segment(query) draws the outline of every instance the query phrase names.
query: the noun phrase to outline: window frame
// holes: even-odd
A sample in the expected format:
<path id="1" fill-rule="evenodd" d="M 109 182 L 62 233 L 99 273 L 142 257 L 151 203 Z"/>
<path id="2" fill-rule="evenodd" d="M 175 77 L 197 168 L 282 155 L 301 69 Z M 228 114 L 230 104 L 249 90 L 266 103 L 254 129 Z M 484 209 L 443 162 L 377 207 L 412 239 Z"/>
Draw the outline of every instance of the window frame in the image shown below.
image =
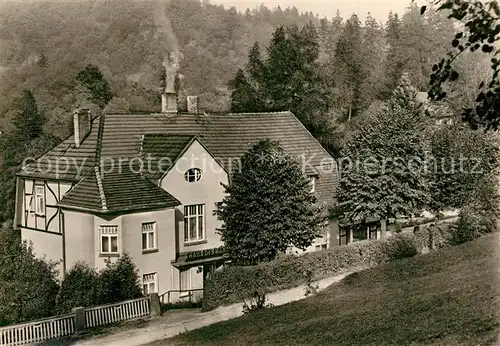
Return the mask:
<path id="1" fill-rule="evenodd" d="M 344 227 L 340 226 L 339 229 L 339 246 L 341 246 L 350 244 L 350 236 L 351 228 L 349 227 Z M 345 238 L 345 243 L 343 244 L 342 242 L 342 238 Z"/>
<path id="2" fill-rule="evenodd" d="M 142 291 L 144 295 L 148 295 L 154 293 L 158 293 L 158 274 L 159 273 L 156 272 L 152 273 L 142 274 Z M 154 285 L 154 289 L 152 292 L 150 289 L 150 285 Z M 146 280 L 146 278 L 150 279 L 148 278 L 152 277 L 152 280 Z M 147 290 L 144 290 L 146 286 Z"/>
<path id="3" fill-rule="evenodd" d="M 378 239 L 379 225 L 375 223 L 368 225 L 368 240 L 376 240 Z M 372 235 L 374 232 L 375 236 L 373 238 Z"/>
<path id="4" fill-rule="evenodd" d="M 329 240 L 329 236 L 327 232 L 324 233 L 324 234 L 320 236 L 315 238 L 314 242 L 315 250 L 323 250 L 328 249 Z"/>
<path id="5" fill-rule="evenodd" d="M 353 230 L 352 237 L 352 241 L 353 243 L 367 241 L 365 240 L 369 240 L 370 233 L 369 230 L 369 226 L 365 224 L 360 224 L 358 225 L 353 225 Z M 358 239 L 354 237 L 355 236 L 357 230 L 360 234 L 362 229 L 363 230 L 365 230 L 361 233 L 363 233 L 365 237 L 361 239 Z"/>
<path id="6" fill-rule="evenodd" d="M 35 207 L 36 201 L 36 196 L 32 194 L 25 196 L 25 211 L 31 216 L 36 214 L 36 205 Z"/>
<path id="7" fill-rule="evenodd" d="M 45 200 L 45 186 L 40 184 L 38 184 L 34 186 L 34 188 L 35 192 L 33 196 L 34 196 L 34 215 L 35 214 L 39 216 L 45 216 L 45 211 L 46 207 Z M 31 209 L 30 209 L 30 213 L 33 213 Z M 30 200 L 30 204 L 31 206 L 31 202 Z"/>
<path id="8" fill-rule="evenodd" d="M 143 252 L 158 250 L 158 241 L 157 222 L 155 221 L 149 221 L 151 222 L 146 222 L 142 223 L 141 228 L 141 247 Z M 153 233 L 153 246 L 150 246 L 149 241 L 150 239 L 149 234 Z M 148 225 L 153 225 L 153 229 L 151 230 L 145 230 L 145 226 L 147 226 Z M 144 246 L 144 235 L 146 235 L 146 249 Z"/>
<path id="9" fill-rule="evenodd" d="M 194 183 L 200 181 L 202 177 L 203 173 L 201 169 L 199 168 L 194 167 L 189 169 L 184 173 L 184 177 L 186 181 L 190 183 Z"/>
<path id="10" fill-rule="evenodd" d="M 100 225 L 99 227 L 100 247 L 99 251 L 101 255 L 109 255 L 114 256 L 119 255 L 120 251 L 119 240 L 118 230 L 118 226 L 116 225 Z M 104 251 L 103 245 L 104 245 L 103 239 L 105 238 L 109 239 L 108 240 L 108 250 L 110 251 Z M 116 251 L 112 251 L 112 238 L 116 238 Z M 108 228 L 110 229 L 115 227 L 116 231 L 114 232 L 104 232 L 102 231 Z"/>
<path id="11" fill-rule="evenodd" d="M 193 205 L 188 205 L 184 206 L 184 244 L 194 243 L 206 240 L 206 209 L 205 204 L 195 204 Z M 193 238 L 191 238 L 191 223 L 194 219 L 196 223 L 195 230 L 196 228 L 196 236 Z M 195 208 L 195 213 L 191 214 L 190 212 L 190 208 Z M 199 223 L 200 221 L 201 216 L 201 229 Z M 200 206 L 201 208 L 201 214 L 200 211 Z M 201 237 L 199 236 L 201 232 Z"/>

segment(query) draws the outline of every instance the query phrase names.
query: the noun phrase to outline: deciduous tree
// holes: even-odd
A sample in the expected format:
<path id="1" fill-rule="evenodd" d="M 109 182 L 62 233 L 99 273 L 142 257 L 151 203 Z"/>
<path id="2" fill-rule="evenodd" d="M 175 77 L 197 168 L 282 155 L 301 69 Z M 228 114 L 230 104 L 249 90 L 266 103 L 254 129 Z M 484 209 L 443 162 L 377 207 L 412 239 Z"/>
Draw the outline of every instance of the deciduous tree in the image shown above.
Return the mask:
<path id="1" fill-rule="evenodd" d="M 449 11 L 448 17 L 453 19 L 460 23 L 461 29 L 451 42 L 453 49 L 448 52 L 447 56 L 433 66 L 430 83 L 429 98 L 441 100 L 447 95 L 442 86 L 448 81 L 456 81 L 460 76 L 455 67 L 455 59 L 466 51 L 480 51 L 490 57 L 492 73 L 491 77 L 480 82 L 475 107 L 468 107 L 463 110 L 463 118 L 475 128 L 479 126 L 484 126 L 488 129 L 496 129 L 500 123 L 500 77 L 500 61 L 498 57 L 500 50 L 497 44 L 500 37 L 500 7 L 497 0 L 488 1 L 472 0 L 433 0 L 433 4 L 439 5 L 437 11 Z M 421 7 L 421 13 L 426 13 L 426 6 Z"/>
<path id="2" fill-rule="evenodd" d="M 336 210 L 337 215 L 345 217 L 350 220 L 363 220 L 369 217 L 377 217 L 383 219 L 404 215 L 419 214 L 429 201 L 428 183 L 425 171 L 426 148 L 425 141 L 425 135 L 428 122 L 416 98 L 416 91 L 410 87 L 408 79 L 405 75 L 387 105 L 366 116 L 365 120 L 361 122 L 343 152 L 345 158 L 349 159 L 351 166 L 341 171 L 341 176 L 338 192 L 338 206 Z"/>
<path id="3" fill-rule="evenodd" d="M 279 252 L 283 252 L 291 245 L 303 250 L 311 244 L 315 237 L 321 234 L 323 222 L 321 211 L 311 190 L 309 181 L 304 175 L 299 164 L 286 154 L 277 142 L 266 140 L 255 144 L 242 158 L 241 171 L 234 174 L 231 184 L 225 186 L 227 196 L 217 211 L 218 216 L 224 223 L 219 231 L 227 253 L 234 263 L 245 265 L 251 265 L 259 262 L 273 260 Z"/>
<path id="4" fill-rule="evenodd" d="M 89 99 L 92 102 L 98 105 L 102 110 L 114 96 L 112 92 L 109 84 L 97 66 L 89 64 L 85 68 L 85 69 L 79 72 L 76 77 L 76 81 L 86 88 L 90 94 Z"/>

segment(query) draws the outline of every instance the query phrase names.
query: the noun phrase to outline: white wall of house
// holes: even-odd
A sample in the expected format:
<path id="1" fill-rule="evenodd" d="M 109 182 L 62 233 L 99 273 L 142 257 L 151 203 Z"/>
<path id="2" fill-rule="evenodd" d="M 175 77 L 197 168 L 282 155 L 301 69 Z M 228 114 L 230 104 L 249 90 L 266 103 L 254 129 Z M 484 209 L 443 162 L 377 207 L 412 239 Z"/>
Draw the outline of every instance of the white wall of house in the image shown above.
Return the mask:
<path id="1" fill-rule="evenodd" d="M 130 214 L 122 216 L 122 232 L 123 238 L 122 242 L 123 250 L 129 253 L 137 267 L 139 271 L 140 281 L 146 274 L 156 274 L 157 286 L 157 292 L 161 294 L 173 289 L 175 289 L 173 275 L 173 268 L 171 263 L 175 258 L 176 254 L 175 249 L 175 208 L 165 210 L 139 213 Z M 143 250 L 142 237 L 142 224 L 152 222 L 156 222 L 155 249 L 151 250 Z"/>
<path id="2" fill-rule="evenodd" d="M 61 235 L 28 229 L 21 228 L 21 234 L 22 240 L 27 242 L 32 245 L 35 256 L 40 258 L 44 258 L 48 260 L 60 263 L 63 257 L 62 246 L 62 235 Z M 63 269 L 59 264 L 57 270 L 61 271 Z"/>
<path id="3" fill-rule="evenodd" d="M 90 267 L 95 267 L 95 242 L 94 215 L 79 212 L 69 211 L 64 211 L 65 229 L 65 236 L 66 268 L 68 270 L 77 262 L 79 261 L 87 263 Z"/>
<path id="4" fill-rule="evenodd" d="M 183 204 L 177 208 L 177 224 L 179 244 L 179 252 L 195 251 L 219 247 L 223 245 L 219 236 L 215 230 L 221 226 L 221 222 L 214 213 L 216 207 L 216 203 L 221 202 L 225 196 L 224 189 L 221 183 L 228 184 L 228 175 L 223 168 L 197 140 L 195 140 L 164 178 L 161 182 L 161 187 L 170 193 Z M 204 205 L 204 232 L 203 239 L 198 241 L 188 242 L 184 242 L 184 206 L 190 205 Z M 202 172 L 200 181 L 190 182 L 186 181 L 185 176 L 186 171 L 192 168 L 199 168 Z"/>
<path id="5" fill-rule="evenodd" d="M 156 280 L 156 291 L 160 294 L 173 289 L 179 289 L 174 277 L 176 270 L 170 263 L 176 258 L 175 243 L 175 208 L 163 210 L 128 214 L 109 218 L 105 218 L 90 214 L 68 210 L 64 212 L 65 223 L 66 253 L 67 269 L 71 268 L 77 261 L 82 261 L 99 270 L 105 268 L 107 260 L 115 261 L 119 255 L 126 252 L 130 255 L 138 270 L 141 283 L 144 275 L 155 274 Z M 103 227 L 116 227 L 117 246 L 117 253 L 102 253 L 102 238 L 101 229 Z M 155 240 L 154 249 L 144 250 L 142 240 L 142 224 L 155 222 Z"/>

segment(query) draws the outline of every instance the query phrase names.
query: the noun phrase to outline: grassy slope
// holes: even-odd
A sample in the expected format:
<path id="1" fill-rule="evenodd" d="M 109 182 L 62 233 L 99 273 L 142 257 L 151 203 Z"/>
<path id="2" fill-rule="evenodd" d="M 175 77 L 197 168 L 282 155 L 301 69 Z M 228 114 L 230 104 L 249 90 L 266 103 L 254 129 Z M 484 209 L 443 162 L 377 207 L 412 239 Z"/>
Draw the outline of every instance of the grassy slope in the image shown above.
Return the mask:
<path id="1" fill-rule="evenodd" d="M 464 245 L 418 257 L 404 260 L 357 273 L 313 297 L 200 329 L 154 344 L 159 345 L 340 345 L 392 344 L 403 345 L 427 344 L 454 345 L 475 345 L 498 344 L 499 329 L 500 293 L 499 267 L 500 235 L 494 234 Z"/>

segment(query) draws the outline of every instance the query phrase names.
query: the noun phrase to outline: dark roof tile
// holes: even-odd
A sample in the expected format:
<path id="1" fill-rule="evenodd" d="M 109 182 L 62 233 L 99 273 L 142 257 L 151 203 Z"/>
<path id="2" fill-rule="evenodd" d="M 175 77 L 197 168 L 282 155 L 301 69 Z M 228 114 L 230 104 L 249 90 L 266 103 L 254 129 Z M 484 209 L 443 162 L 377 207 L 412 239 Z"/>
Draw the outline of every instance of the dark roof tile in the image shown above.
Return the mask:
<path id="1" fill-rule="evenodd" d="M 337 177 L 336 167 L 330 172 L 323 172 L 318 168 L 324 159 L 332 161 L 331 157 L 291 112 L 277 112 L 272 113 L 219 114 L 203 115 L 180 114 L 173 116 L 166 116 L 162 114 L 108 114 L 104 116 L 102 138 L 101 159 L 105 162 L 120 159 L 128 160 L 141 157 L 149 152 L 175 159 L 195 135 L 228 171 L 234 172 L 238 165 L 229 163 L 237 160 L 258 141 L 265 139 L 278 140 L 288 154 L 299 159 L 303 154 L 312 167 L 306 167 L 307 174 L 315 174 L 319 169 L 319 177 L 316 181 L 316 192 L 320 201 L 331 204 L 334 200 Z M 78 149 L 74 147 L 72 136 L 43 156 L 35 163 L 24 168 L 19 174 L 23 176 L 34 176 L 44 178 L 54 178 L 78 181 L 81 177 L 90 173 L 94 166 L 94 158 L 97 145 L 98 121 L 94 120 L 91 132 Z M 66 173 L 55 171 L 57 158 L 67 158 L 71 163 L 76 162 L 83 165 L 83 173 L 78 176 L 76 167 L 70 167 Z M 143 173 L 146 178 L 157 179 L 161 175 L 155 173 Z M 117 181 L 124 177 L 105 175 L 104 179 L 112 179 Z M 45 161 L 51 163 L 48 168 L 37 163 Z M 109 188 L 109 181 L 105 180 L 104 189 Z M 96 202 L 92 200 L 87 202 L 93 206 Z M 126 203 L 124 202 L 118 205 L 123 208 Z M 132 188 L 131 182 L 127 182 L 129 188 Z M 111 203 L 109 208 L 117 208 Z M 88 181 L 84 184 L 93 183 Z M 73 198 L 74 193 L 69 198 Z"/>

